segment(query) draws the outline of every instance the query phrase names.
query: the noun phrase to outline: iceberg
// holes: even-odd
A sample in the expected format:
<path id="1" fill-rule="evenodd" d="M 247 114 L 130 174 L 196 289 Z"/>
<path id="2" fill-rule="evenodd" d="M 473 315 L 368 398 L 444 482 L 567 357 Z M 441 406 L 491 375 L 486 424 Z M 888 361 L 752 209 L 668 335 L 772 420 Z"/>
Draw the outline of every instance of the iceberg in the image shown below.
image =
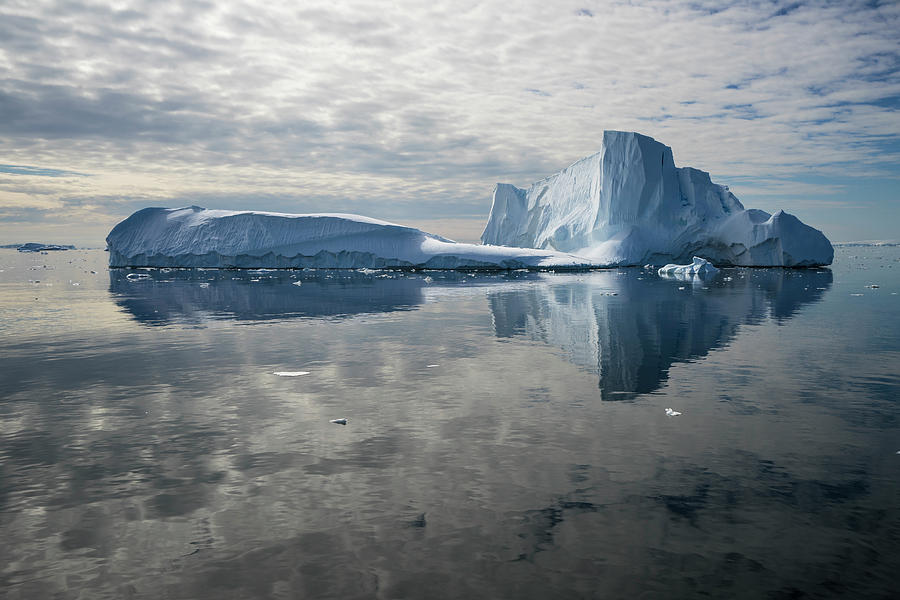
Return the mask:
<path id="1" fill-rule="evenodd" d="M 658 270 L 658 274 L 662 276 L 687 277 L 691 277 L 695 276 L 702 277 L 715 274 L 720 271 L 708 261 L 699 257 L 694 257 L 691 264 L 682 265 L 674 264 L 667 264 Z"/>
<path id="2" fill-rule="evenodd" d="M 676 168 L 671 148 L 647 136 L 632 132 L 604 131 L 600 151 L 524 189 L 502 183 L 495 186 L 489 219 L 481 238 L 485 244 L 547 249 L 576 254 L 604 267 L 689 262 L 694 255 L 703 257 L 717 265 L 802 267 L 832 264 L 834 248 L 824 234 L 782 210 L 772 215 L 762 210 L 746 209 L 727 187 L 713 183 L 708 173 L 689 167 Z"/>
<path id="3" fill-rule="evenodd" d="M 440 269 L 583 269 L 591 266 L 590 260 L 553 250 L 458 243 L 420 230 L 358 215 L 344 214 L 290 214 L 250 211 L 211 210 L 193 206 L 184 208 L 146 208 L 138 211 L 116 225 L 107 236 L 110 267 L 296 268 L 417 268 Z"/>

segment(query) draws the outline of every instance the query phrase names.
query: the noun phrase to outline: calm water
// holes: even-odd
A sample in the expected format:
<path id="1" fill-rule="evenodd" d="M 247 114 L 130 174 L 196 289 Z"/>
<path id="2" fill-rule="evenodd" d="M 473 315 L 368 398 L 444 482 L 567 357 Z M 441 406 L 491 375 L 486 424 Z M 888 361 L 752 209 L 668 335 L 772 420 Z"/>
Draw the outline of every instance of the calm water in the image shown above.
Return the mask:
<path id="1" fill-rule="evenodd" d="M 667 280 L 639 268 L 566 275 L 516 273 L 496 276 L 314 272 L 150 271 L 143 281 L 106 268 L 102 251 L 70 251 L 39 256 L 0 250 L 0 597 L 13 598 L 758 598 L 896 597 L 900 592 L 900 259 L 899 248 L 842 248 L 832 268 L 800 271 L 730 269 L 703 285 Z M 274 371 L 309 371 L 298 377 L 276 377 Z M 667 406 L 683 413 L 667 418 Z"/>

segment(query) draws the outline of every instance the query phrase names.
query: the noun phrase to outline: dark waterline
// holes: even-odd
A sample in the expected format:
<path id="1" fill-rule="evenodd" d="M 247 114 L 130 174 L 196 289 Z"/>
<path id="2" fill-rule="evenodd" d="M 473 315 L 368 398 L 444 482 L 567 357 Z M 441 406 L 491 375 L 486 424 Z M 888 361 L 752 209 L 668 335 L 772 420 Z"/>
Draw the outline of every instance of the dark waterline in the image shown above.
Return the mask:
<path id="1" fill-rule="evenodd" d="M 665 280 L 642 268 L 567 274 L 532 273 L 148 271 L 149 280 L 129 281 L 126 270 L 106 270 L 102 250 L 29 256 L 0 250 L 0 546 L 0 596 L 11 598 L 451 598 L 896 597 L 900 534 L 898 404 L 900 397 L 900 248 L 838 248 L 833 269 L 728 269 L 706 283 Z M 309 371 L 307 375 L 279 378 L 274 371 Z M 328 422 L 346 416 L 346 427 Z M 667 418 L 667 406 L 683 414 Z"/>

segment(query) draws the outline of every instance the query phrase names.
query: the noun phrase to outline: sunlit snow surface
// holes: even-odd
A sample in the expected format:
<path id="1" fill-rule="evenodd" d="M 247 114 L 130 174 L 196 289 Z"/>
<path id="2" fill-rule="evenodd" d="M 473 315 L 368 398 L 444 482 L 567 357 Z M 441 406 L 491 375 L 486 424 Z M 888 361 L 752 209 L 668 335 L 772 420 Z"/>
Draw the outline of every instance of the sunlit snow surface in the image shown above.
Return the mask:
<path id="1" fill-rule="evenodd" d="M 587 259 L 555 251 L 458 243 L 420 230 L 358 215 L 342 214 L 289 214 L 249 211 L 211 210 L 193 206 L 179 209 L 149 208 L 138 211 L 114 227 L 107 238 L 110 267 L 334 268 L 533 269 L 569 269 L 590 266 Z"/>

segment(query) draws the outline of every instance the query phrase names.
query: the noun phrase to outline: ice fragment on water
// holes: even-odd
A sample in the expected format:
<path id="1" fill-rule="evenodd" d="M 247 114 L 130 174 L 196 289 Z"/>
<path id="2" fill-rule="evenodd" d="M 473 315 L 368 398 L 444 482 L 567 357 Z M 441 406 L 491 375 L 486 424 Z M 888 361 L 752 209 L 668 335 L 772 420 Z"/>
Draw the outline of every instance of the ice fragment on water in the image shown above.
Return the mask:
<path id="1" fill-rule="evenodd" d="M 301 281 L 295 281 L 297 282 L 293 282 L 292 285 L 299 286 L 303 285 Z"/>
<path id="2" fill-rule="evenodd" d="M 330 420 L 330 423 L 343 425 L 347 425 L 348 421 L 346 418 L 337 418 L 339 419 L 334 419 Z"/>
<path id="3" fill-rule="evenodd" d="M 682 413 L 678 411 L 676 411 L 672 408 L 670 407 L 665 409 L 665 412 L 667 416 L 672 417 L 681 415 Z"/>
<path id="4" fill-rule="evenodd" d="M 425 366 L 427 367 L 425 368 L 432 368 L 440 366 L 437 364 L 429 364 Z"/>
<path id="5" fill-rule="evenodd" d="M 209 287 L 209 283 L 204 283 L 206 282 L 198 284 L 200 285 L 198 286 L 202 288 L 207 288 Z"/>
<path id="6" fill-rule="evenodd" d="M 273 373 L 274 375 L 282 377 L 294 377 L 311 374 L 309 371 L 278 371 Z"/>

